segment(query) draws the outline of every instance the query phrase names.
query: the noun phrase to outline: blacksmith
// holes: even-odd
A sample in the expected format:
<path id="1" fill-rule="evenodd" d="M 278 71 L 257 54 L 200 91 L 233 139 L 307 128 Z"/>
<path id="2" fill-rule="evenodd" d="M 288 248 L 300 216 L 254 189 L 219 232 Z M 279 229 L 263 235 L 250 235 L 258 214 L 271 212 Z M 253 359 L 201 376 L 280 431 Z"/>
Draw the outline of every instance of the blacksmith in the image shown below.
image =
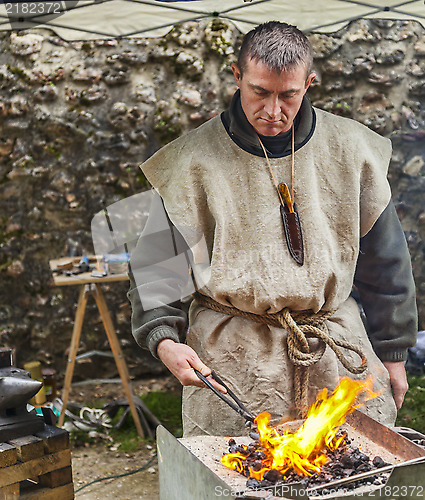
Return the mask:
<path id="1" fill-rule="evenodd" d="M 179 277 L 152 273 L 152 263 L 175 255 L 160 245 L 157 250 L 142 236 L 131 258 L 132 280 L 129 295 L 133 306 L 132 329 L 137 342 L 158 357 L 183 384 L 183 434 L 237 435 L 245 432 L 243 419 L 217 399 L 197 378 L 194 368 L 208 376 L 214 368 L 254 414 L 266 410 L 276 419 L 288 414 L 301 415 L 323 387 L 334 388 L 341 376 L 363 379 L 372 374 L 379 396 L 368 403 L 364 411 L 383 424 L 392 425 L 407 389 L 404 362 L 407 348 L 414 345 L 417 326 L 415 291 L 407 245 L 391 199 L 387 175 L 392 143 L 359 123 L 313 108 L 305 94 L 316 76 L 312 71 L 312 51 L 309 41 L 296 27 L 271 21 L 256 28 L 245 36 L 237 64 L 231 65 L 238 88 L 228 110 L 166 146 L 142 165 L 142 170 L 161 198 L 153 207 L 153 212 L 164 210 L 172 231 L 190 228 L 203 235 L 210 261 L 210 277 L 194 297 L 190 308 L 186 341 L 186 315 L 166 298 L 169 290 L 178 285 Z M 367 333 L 357 304 L 350 294 L 354 284 L 359 292 L 367 318 Z M 141 297 L 150 294 L 156 298 L 150 311 Z"/>

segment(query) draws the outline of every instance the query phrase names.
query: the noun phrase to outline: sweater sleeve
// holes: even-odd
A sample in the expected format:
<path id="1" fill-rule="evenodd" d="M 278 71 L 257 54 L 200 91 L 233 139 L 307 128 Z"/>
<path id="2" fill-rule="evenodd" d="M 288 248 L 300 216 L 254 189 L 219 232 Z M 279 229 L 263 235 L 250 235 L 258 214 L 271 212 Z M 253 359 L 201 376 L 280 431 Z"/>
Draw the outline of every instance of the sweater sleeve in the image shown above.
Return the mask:
<path id="1" fill-rule="evenodd" d="M 410 257 L 405 237 L 396 213 L 394 205 L 391 201 L 368 233 L 360 239 L 360 249 L 355 276 L 354 283 L 357 287 L 367 320 L 368 334 L 374 350 L 382 361 L 402 361 L 406 359 L 407 349 L 415 344 L 417 332 L 417 313 L 415 297 L 415 284 L 413 278 Z"/>
<path id="2" fill-rule="evenodd" d="M 187 318 L 180 301 L 192 292 L 191 285 L 189 260 L 187 255 L 188 247 L 176 228 L 172 225 L 167 215 L 160 197 L 156 194 L 153 200 L 148 219 L 135 248 L 131 253 L 129 269 L 130 287 L 127 295 L 132 305 L 132 316 L 131 321 L 132 333 L 137 343 L 143 348 L 149 349 L 153 356 L 157 358 L 157 346 L 162 340 L 169 338 L 177 342 L 184 342 Z"/>

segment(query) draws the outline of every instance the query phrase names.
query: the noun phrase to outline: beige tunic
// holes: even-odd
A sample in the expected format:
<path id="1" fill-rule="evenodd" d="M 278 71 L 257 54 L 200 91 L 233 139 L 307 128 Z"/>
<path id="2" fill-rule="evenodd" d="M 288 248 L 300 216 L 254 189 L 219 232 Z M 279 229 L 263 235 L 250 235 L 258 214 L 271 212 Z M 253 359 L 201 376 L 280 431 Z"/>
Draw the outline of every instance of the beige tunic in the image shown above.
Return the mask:
<path id="1" fill-rule="evenodd" d="M 204 235 L 211 265 L 211 276 L 201 291 L 219 302 L 258 314 L 273 313 L 287 307 L 296 310 L 337 310 L 327 323 L 330 335 L 358 345 L 366 352 L 377 390 L 383 390 L 382 395 L 366 404 L 366 413 L 386 425 L 394 424 L 396 411 L 389 387 L 387 372 L 374 353 L 363 326 L 357 306 L 350 296 L 359 248 L 359 239 L 369 231 L 390 200 L 390 191 L 386 176 L 391 150 L 390 142 L 358 123 L 316 109 L 317 120 L 316 129 L 308 143 L 295 153 L 295 198 L 304 234 L 305 262 L 301 267 L 290 257 L 284 236 L 278 197 L 265 160 L 242 150 L 230 139 L 218 117 L 164 147 L 142 166 L 145 175 L 162 197 L 171 220 L 184 235 L 195 229 Z M 202 308 L 193 303 L 190 312 L 188 342 L 204 362 L 230 383 L 235 392 L 253 413 L 268 410 L 274 418 L 284 417 L 293 409 L 292 367 L 286 353 L 286 333 L 283 329 L 257 324 L 242 318 L 231 317 Z M 244 433 L 244 420 L 206 389 L 185 388 L 183 404 L 184 434 L 236 435 Z M 322 387 L 334 388 L 340 376 L 348 374 L 328 347 L 324 356 L 311 370 L 309 395 L 312 402 Z M 277 182 L 290 182 L 291 158 L 270 159 Z M 345 354 L 356 365 L 360 362 L 355 355 Z"/>

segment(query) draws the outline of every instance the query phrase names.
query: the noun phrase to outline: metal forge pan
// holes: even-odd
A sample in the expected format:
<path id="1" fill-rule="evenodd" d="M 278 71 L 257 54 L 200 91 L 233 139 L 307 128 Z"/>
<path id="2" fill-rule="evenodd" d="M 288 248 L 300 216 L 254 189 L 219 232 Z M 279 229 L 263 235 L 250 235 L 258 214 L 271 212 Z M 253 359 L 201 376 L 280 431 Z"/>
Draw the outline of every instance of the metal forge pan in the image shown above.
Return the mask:
<path id="1" fill-rule="evenodd" d="M 160 491 L 160 500 L 209 500 L 218 498 L 263 499 L 271 500 L 285 498 L 308 499 L 346 499 L 351 497 L 389 499 L 425 499 L 425 449 L 372 419 L 361 412 L 355 411 L 347 417 L 347 423 L 342 427 L 347 433 L 353 444 L 370 457 L 380 456 L 383 460 L 392 464 L 403 464 L 413 459 L 424 457 L 424 463 L 402 465 L 387 473 L 387 483 L 379 486 L 371 485 L 349 490 L 346 485 L 329 487 L 330 491 L 326 494 L 319 490 L 311 491 L 307 490 L 298 482 L 268 490 L 251 491 L 246 488 L 246 478 L 235 471 L 226 468 L 220 463 L 220 458 L 228 449 L 228 437 L 204 436 L 177 439 L 162 427 L 158 427 L 157 436 Z M 247 444 L 252 441 L 248 436 L 236 438 L 237 443 Z"/>

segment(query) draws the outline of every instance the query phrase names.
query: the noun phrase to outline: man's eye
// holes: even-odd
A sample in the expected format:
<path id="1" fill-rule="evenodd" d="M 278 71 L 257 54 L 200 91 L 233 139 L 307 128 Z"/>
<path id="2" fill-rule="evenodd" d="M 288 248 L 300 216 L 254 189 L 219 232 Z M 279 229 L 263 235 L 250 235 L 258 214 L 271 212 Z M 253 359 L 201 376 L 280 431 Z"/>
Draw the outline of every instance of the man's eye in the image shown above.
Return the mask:
<path id="1" fill-rule="evenodd" d="M 254 92 L 257 94 L 255 95 L 261 96 L 263 97 L 268 95 L 268 93 L 264 91 L 260 91 L 258 90 Z"/>

